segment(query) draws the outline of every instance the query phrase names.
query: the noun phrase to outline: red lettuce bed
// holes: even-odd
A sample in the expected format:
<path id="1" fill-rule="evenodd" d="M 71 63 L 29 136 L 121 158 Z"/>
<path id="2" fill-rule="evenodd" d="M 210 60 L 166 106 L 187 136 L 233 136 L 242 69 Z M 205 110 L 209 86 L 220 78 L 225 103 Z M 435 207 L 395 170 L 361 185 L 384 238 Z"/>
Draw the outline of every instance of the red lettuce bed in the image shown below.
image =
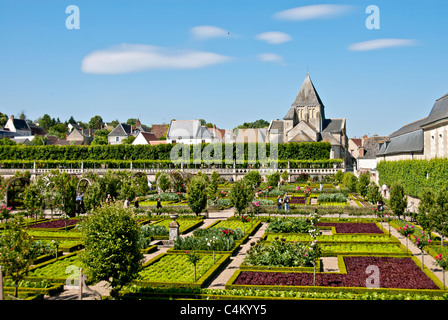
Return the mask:
<path id="1" fill-rule="evenodd" d="M 66 226 L 65 222 L 67 222 L 67 226 L 71 226 L 76 224 L 79 220 L 75 219 L 71 219 L 66 221 L 63 219 L 57 219 L 59 220 L 55 220 L 39 223 L 28 226 L 31 228 L 63 228 Z"/>
<path id="2" fill-rule="evenodd" d="M 334 226 L 336 230 L 337 233 L 366 233 L 381 234 L 384 232 L 374 223 L 357 223 L 351 222 L 349 223 L 319 223 L 318 226 Z"/>
<path id="3" fill-rule="evenodd" d="M 366 273 L 367 267 L 373 265 L 379 267 L 379 286 L 382 288 L 425 289 L 440 289 L 414 262 L 411 258 L 379 257 L 344 257 L 345 261 L 347 274 L 328 273 L 316 273 L 316 286 L 351 287 L 366 287 L 366 279 L 371 275 Z M 236 280 L 234 284 L 245 285 L 265 285 L 298 286 L 313 286 L 313 273 L 292 273 L 243 271 Z"/>

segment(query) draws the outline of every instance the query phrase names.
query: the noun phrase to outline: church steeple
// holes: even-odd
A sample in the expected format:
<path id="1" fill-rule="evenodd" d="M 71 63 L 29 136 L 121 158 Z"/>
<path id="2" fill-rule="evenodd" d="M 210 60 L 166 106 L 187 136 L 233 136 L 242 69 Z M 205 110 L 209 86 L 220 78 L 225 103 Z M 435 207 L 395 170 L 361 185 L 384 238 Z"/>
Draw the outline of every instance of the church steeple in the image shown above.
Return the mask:
<path id="1" fill-rule="evenodd" d="M 325 118 L 324 113 L 324 106 L 314 86 L 308 72 L 306 77 L 290 109 L 284 118 L 284 120 L 292 120 L 294 126 L 301 121 L 305 121 L 307 123 L 311 125 L 319 132 L 322 130 L 322 123 Z"/>
<path id="2" fill-rule="evenodd" d="M 296 106 L 300 107 L 305 106 L 323 106 L 323 104 L 313 84 L 309 75 L 309 73 L 307 73 L 306 77 L 292 105 L 292 106 Z"/>

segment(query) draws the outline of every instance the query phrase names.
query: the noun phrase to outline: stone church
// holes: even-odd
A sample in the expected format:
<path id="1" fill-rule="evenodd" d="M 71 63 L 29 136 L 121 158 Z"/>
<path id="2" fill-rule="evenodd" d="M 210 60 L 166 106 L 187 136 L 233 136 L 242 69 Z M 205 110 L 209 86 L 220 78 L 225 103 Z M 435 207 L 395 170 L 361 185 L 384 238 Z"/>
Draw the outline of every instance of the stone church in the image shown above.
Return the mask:
<path id="1" fill-rule="evenodd" d="M 266 140 L 272 143 L 305 142 L 314 142 L 325 141 L 330 143 L 332 147 L 330 158 L 338 158 L 346 160 L 347 155 L 348 139 L 346 133 L 346 118 L 328 119 L 325 118 L 325 108 L 312 82 L 308 73 L 296 97 L 289 110 L 282 120 L 272 120 L 269 126 Z"/>

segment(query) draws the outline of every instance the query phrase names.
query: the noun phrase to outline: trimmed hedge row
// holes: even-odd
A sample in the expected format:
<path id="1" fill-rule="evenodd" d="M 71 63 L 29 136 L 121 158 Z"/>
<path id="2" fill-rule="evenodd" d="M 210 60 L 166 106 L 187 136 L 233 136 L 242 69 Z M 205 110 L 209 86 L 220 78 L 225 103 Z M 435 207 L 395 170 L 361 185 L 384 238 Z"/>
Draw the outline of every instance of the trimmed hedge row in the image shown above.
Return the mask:
<path id="1" fill-rule="evenodd" d="M 448 179 L 448 158 L 434 158 L 436 159 L 424 160 L 411 160 L 389 161 L 382 161 L 377 164 L 377 169 L 379 173 L 379 182 L 381 186 L 384 183 L 391 186 L 394 181 L 401 181 L 404 188 L 405 193 L 413 197 L 419 197 L 424 188 L 430 188 L 434 190 L 439 190 L 444 188 Z"/>
<path id="2" fill-rule="evenodd" d="M 73 145 L 65 146 L 50 145 L 42 146 L 25 146 L 27 145 L 0 146 L 0 160 L 112 160 L 110 159 L 119 160 L 128 159 L 139 160 L 171 160 L 170 153 L 175 144 L 143 145 L 128 145 L 121 144 L 115 145 L 77 146 Z M 276 147 L 278 151 L 278 159 L 283 160 L 293 159 L 298 160 L 321 160 L 330 158 L 331 145 L 327 142 L 297 142 L 285 144 L 261 144 L 265 152 L 266 156 L 270 154 L 272 147 Z M 244 146 L 244 158 L 245 160 L 258 158 L 258 144 L 254 143 L 236 143 L 232 144 L 221 144 L 221 152 L 223 159 L 226 152 L 226 147 L 232 150 L 232 159 L 238 159 L 237 154 Z M 183 147 L 188 148 L 190 159 L 193 159 L 195 148 L 201 148 L 201 155 L 208 144 L 204 144 L 198 145 L 184 145 Z"/>

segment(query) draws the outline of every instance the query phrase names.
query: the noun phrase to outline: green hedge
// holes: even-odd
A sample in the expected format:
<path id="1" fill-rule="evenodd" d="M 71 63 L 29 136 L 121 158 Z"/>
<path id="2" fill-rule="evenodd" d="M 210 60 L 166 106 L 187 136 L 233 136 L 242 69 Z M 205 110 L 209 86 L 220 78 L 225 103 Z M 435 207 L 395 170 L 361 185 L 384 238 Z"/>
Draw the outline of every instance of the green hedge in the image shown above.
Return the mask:
<path id="1" fill-rule="evenodd" d="M 406 194 L 413 197 L 419 197 L 424 188 L 430 188 L 434 190 L 439 190 L 446 185 L 446 181 L 448 181 L 448 159 L 444 158 L 440 159 L 437 158 L 429 160 L 411 160 L 389 161 L 382 161 L 378 163 L 377 168 L 379 175 L 379 182 L 381 186 L 384 183 L 391 186 L 394 181 L 401 181 Z"/>
<path id="2" fill-rule="evenodd" d="M 0 160 L 56 160 L 60 161 L 65 160 L 122 160 L 126 159 L 141 160 L 170 160 L 170 154 L 173 144 L 146 145 L 130 145 L 118 144 L 120 145 L 78 146 L 73 145 L 65 146 L 52 145 L 40 146 L 25 146 L 27 145 L 0 146 Z M 330 158 L 331 145 L 327 142 L 298 142 L 293 143 L 273 145 L 278 147 L 278 160 L 285 160 L 292 159 L 297 160 L 322 160 Z M 232 144 L 233 159 L 237 159 L 236 155 L 240 146 L 244 146 L 244 159 L 246 160 L 258 158 L 257 144 L 253 144 L 254 148 L 250 144 L 246 143 L 244 144 Z M 191 160 L 193 158 L 195 148 L 201 148 L 201 153 L 208 144 L 204 144 L 198 145 L 186 145 L 189 150 Z M 271 143 L 261 144 L 266 147 L 266 157 L 270 155 Z M 221 144 L 223 160 L 225 154 L 226 144 Z"/>

